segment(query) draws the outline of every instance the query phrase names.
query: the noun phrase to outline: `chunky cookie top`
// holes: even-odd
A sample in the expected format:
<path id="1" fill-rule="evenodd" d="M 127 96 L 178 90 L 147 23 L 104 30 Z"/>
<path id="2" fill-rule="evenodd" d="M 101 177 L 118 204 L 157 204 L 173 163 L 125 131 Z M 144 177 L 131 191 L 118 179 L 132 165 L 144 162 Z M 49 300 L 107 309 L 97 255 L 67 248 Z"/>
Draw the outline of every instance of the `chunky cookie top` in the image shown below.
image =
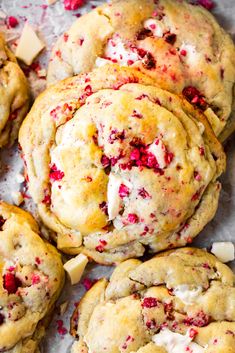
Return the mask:
<path id="1" fill-rule="evenodd" d="M 104 263 L 118 262 L 133 256 L 141 256 L 147 246 L 153 252 L 190 242 L 213 216 L 217 206 L 220 187 L 216 180 L 223 170 L 225 165 L 224 154 L 221 146 L 214 136 L 205 117 L 182 98 L 154 86 L 154 81 L 132 69 L 111 65 L 96 70 L 92 73 L 68 79 L 50 88 L 38 98 L 20 130 L 20 140 L 29 180 L 29 189 L 45 224 L 57 233 L 58 248 L 70 253 L 84 252 L 99 262 Z"/>
<path id="2" fill-rule="evenodd" d="M 7 351 L 14 348 L 17 352 L 21 352 L 22 347 L 29 349 L 33 353 L 36 348 L 37 342 L 37 338 L 32 338 L 37 328 L 38 323 L 42 320 L 49 311 L 57 298 L 63 285 L 64 277 L 63 267 L 60 256 L 54 248 L 49 244 L 44 242 L 38 234 L 39 232 L 37 225 L 33 218 L 27 213 L 13 206 L 0 202 L 0 351 Z"/>
<path id="3" fill-rule="evenodd" d="M 71 333 L 80 339 L 73 344 L 72 353 L 90 352 L 103 353 L 135 352 L 142 353 L 176 353 L 180 352 L 201 353 L 211 353 L 234 352 L 235 342 L 235 280 L 233 272 L 213 256 L 202 250 L 191 248 L 184 248 L 164 253 L 145 262 L 133 259 L 125 261 L 115 269 L 109 281 L 102 279 L 95 284 L 86 294 L 80 302 L 71 320 Z"/>
<path id="4" fill-rule="evenodd" d="M 0 81 L 1 79 L 0 94 L 1 99 L 0 102 L 0 147 L 1 147 L 7 144 L 12 145 L 15 141 L 18 135 L 18 131 L 21 123 L 27 112 L 29 107 L 29 93 L 27 81 L 13 54 L 8 48 L 2 35 L 0 33 Z"/>
<path id="5" fill-rule="evenodd" d="M 219 135 L 224 128 L 230 115 L 233 98 L 233 88 L 235 80 L 235 51 L 233 41 L 219 25 L 211 14 L 200 6 L 194 6 L 185 1 L 179 0 L 143 0 L 115 1 L 106 4 L 79 18 L 72 26 L 57 42 L 53 50 L 49 66 L 48 79 L 49 84 L 78 73 L 90 71 L 92 68 L 105 65 L 110 62 L 117 63 L 122 66 L 128 66 L 135 67 L 151 77 L 163 88 L 175 93 L 183 93 L 188 100 L 205 112 L 216 134 Z M 223 134 L 223 138 L 231 133 L 234 127 L 234 119 L 232 119 Z"/>

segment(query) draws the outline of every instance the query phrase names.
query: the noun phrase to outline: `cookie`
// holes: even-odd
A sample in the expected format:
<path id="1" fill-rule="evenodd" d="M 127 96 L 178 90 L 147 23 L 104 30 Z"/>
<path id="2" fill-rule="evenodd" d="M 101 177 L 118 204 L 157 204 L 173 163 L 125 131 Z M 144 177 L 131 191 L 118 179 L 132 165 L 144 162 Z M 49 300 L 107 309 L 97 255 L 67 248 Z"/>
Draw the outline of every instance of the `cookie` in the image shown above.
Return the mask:
<path id="1" fill-rule="evenodd" d="M 85 294 L 75 311 L 71 320 L 71 334 L 80 339 L 72 345 L 72 353 L 86 353 L 90 352 L 103 353 L 133 352 L 144 353 L 176 353 L 180 352 L 199 353 L 234 353 L 235 349 L 235 277 L 232 271 L 215 257 L 205 251 L 193 248 L 184 248 L 164 253 L 145 262 L 133 259 L 125 261 L 115 269 L 109 281 L 101 279 Z"/>
<path id="2" fill-rule="evenodd" d="M 29 106 L 29 91 L 27 81 L 22 71 L 17 63 L 16 59 L 12 52 L 8 48 L 3 36 L 0 33 L 0 81 L 1 79 L 0 93 L 0 147 L 7 145 L 11 146 L 17 138 L 20 125 L 22 121 L 27 113 Z"/>
<path id="3" fill-rule="evenodd" d="M 50 88 L 39 97 L 22 125 L 19 138 L 22 149 L 29 181 L 29 190 L 44 223 L 56 233 L 55 238 L 61 250 L 73 254 L 82 252 L 99 262 L 108 264 L 121 261 L 127 258 L 142 256 L 146 248 L 153 252 L 176 246 L 181 246 L 191 241 L 214 215 L 217 207 L 220 188 L 217 178 L 225 168 L 225 157 L 222 147 L 214 135 L 204 115 L 192 106 L 184 99 L 155 86 L 153 80 L 131 68 L 122 68 L 117 65 L 107 65 L 88 74 L 70 78 Z"/>
<path id="4" fill-rule="evenodd" d="M 115 0 L 110 3 L 106 4 L 79 18 L 72 26 L 57 42 L 52 52 L 48 73 L 48 83 L 51 84 L 66 77 L 83 72 L 89 71 L 95 67 L 104 65 L 110 61 L 123 66 L 130 66 L 135 67 L 151 77 L 163 88 L 178 94 L 183 92 L 186 98 L 205 112 L 217 136 L 221 133 L 225 126 L 231 112 L 233 97 L 232 92 L 235 81 L 235 48 L 232 40 L 220 26 L 212 15 L 202 7 L 193 5 L 181 0 L 129 0 Z M 229 134 L 233 131 L 234 125 L 229 124 Z"/>
<path id="5" fill-rule="evenodd" d="M 63 267 L 60 256 L 54 247 L 40 239 L 38 226 L 30 214 L 16 207 L 7 204 L 1 201 L 0 206 L 0 306 L 0 350 L 3 352 L 23 353 L 28 352 L 32 353 L 36 351 L 39 342 L 45 332 L 45 327 L 48 322 L 55 302 L 62 288 L 64 281 L 64 274 Z"/>

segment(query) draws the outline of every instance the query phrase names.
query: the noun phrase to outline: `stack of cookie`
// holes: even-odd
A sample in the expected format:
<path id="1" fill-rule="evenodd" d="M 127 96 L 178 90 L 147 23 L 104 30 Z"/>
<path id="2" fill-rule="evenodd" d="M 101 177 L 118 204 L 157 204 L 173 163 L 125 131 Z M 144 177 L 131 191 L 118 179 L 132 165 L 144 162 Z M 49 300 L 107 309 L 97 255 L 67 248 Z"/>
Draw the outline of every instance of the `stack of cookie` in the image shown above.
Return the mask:
<path id="1" fill-rule="evenodd" d="M 81 301 L 71 320 L 71 334 L 79 339 L 71 348 L 74 353 L 108 353 L 129 352 L 148 353 L 204 353 L 235 352 L 235 277 L 230 269 L 207 251 L 191 248 L 170 249 L 189 245 L 213 217 L 217 209 L 221 185 L 218 179 L 227 165 L 222 143 L 235 129 L 235 119 L 231 116 L 235 78 L 235 48 L 233 42 L 208 11 L 182 0 L 113 0 L 78 19 L 67 32 L 63 34 L 54 47 L 48 69 L 48 89 L 37 98 L 20 129 L 19 140 L 22 149 L 30 194 L 37 207 L 41 220 L 50 230 L 58 249 L 65 254 L 79 255 L 104 265 L 118 265 L 109 282 L 104 279 L 97 282 Z M 0 245 L 2 284 L 0 299 L 0 350 L 15 352 L 34 352 L 45 330 L 45 326 L 63 285 L 64 274 L 59 253 L 39 237 L 37 227 L 30 215 L 3 202 L 0 206 L 2 239 Z M 8 81 L 19 80 L 21 96 L 8 85 L 12 98 L 2 118 L 0 143 L 15 138 L 17 129 L 28 108 L 28 89 L 20 75 L 8 76 Z M 12 65 L 19 70 L 12 55 L 5 49 L 3 53 L 3 68 Z M 166 250 L 146 262 L 134 259 L 147 254 L 154 254 Z"/>

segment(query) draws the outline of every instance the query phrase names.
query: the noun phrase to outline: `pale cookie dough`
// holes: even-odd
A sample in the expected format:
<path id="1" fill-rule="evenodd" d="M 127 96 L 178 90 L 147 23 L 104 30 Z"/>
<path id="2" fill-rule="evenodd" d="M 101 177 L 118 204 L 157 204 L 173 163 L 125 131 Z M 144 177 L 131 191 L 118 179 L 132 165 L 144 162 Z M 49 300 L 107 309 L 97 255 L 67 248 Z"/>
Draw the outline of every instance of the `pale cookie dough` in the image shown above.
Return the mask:
<path id="1" fill-rule="evenodd" d="M 235 81 L 235 49 L 232 39 L 219 25 L 211 14 L 201 6 L 194 6 L 182 0 L 118 0 L 114 0 L 77 19 L 70 29 L 58 40 L 52 52 L 48 73 L 48 83 L 51 84 L 61 79 L 83 72 L 89 71 L 95 67 L 104 65 L 110 61 L 123 66 L 133 66 L 150 76 L 163 88 L 176 93 L 183 93 L 189 101 L 202 109 L 207 116 L 216 134 L 219 135 L 226 125 L 226 133 L 221 134 L 221 139 L 225 139 L 235 128 L 234 114 L 227 127 L 226 124 L 230 115 L 233 98 L 233 89 Z"/>
<path id="2" fill-rule="evenodd" d="M 3 36 L 0 33 L 0 83 L 1 81 L 0 90 L 0 147 L 7 145 L 11 146 L 17 138 L 20 125 L 27 113 L 29 106 L 29 91 L 27 81 L 12 52 L 8 48 Z"/>
<path id="3" fill-rule="evenodd" d="M 37 347 L 40 340 L 45 333 L 45 328 L 48 323 L 54 304 L 60 293 L 64 282 L 64 274 L 63 267 L 60 256 L 54 247 L 40 239 L 38 226 L 30 214 L 16 207 L 0 202 L 0 351 L 12 353 L 32 353 L 37 351 Z"/>
<path id="4" fill-rule="evenodd" d="M 62 251 L 74 254 L 82 252 L 99 262 L 108 264 L 143 255 L 145 249 L 155 252 L 168 248 L 184 245 L 192 240 L 212 218 L 217 208 L 220 186 L 217 179 L 225 167 L 225 157 L 222 147 L 215 137 L 204 115 L 194 108 L 184 99 L 154 86 L 153 80 L 131 68 L 122 68 L 117 65 L 107 65 L 90 73 L 67 79 L 48 89 L 36 101 L 20 130 L 20 140 L 29 181 L 29 190 L 44 223 L 57 233 L 56 239 L 58 246 Z"/>
<path id="5" fill-rule="evenodd" d="M 125 261 L 115 269 L 109 281 L 101 279 L 87 292 L 80 302 L 71 319 L 71 334 L 80 340 L 74 342 L 71 353 L 135 353 L 235 353 L 235 277 L 232 271 L 215 257 L 202 250 L 191 248 L 183 248 L 163 253 L 145 262 L 133 259 Z"/>

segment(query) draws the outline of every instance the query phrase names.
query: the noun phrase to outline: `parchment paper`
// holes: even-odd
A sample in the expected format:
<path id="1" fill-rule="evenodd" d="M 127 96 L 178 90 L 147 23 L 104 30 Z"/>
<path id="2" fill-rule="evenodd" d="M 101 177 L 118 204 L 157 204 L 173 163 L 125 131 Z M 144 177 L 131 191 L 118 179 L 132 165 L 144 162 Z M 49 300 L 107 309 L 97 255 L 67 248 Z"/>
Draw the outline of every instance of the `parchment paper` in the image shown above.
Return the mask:
<path id="1" fill-rule="evenodd" d="M 59 35 L 69 28 L 72 22 L 76 19 L 76 15 L 88 12 L 93 6 L 97 6 L 103 2 L 98 0 L 94 1 L 87 1 L 86 5 L 76 11 L 64 11 L 63 0 L 58 0 L 54 6 L 47 6 L 47 0 L 0 0 L 0 30 L 4 32 L 12 48 L 16 48 L 14 44 L 19 37 L 22 28 L 26 19 L 37 29 L 39 35 L 46 44 L 46 48 L 39 58 L 42 68 L 46 67 L 51 46 Z M 220 204 L 215 218 L 196 239 L 193 244 L 200 247 L 210 249 L 211 244 L 216 241 L 233 241 L 235 244 L 235 135 L 225 144 L 228 159 L 227 172 L 222 176 L 221 180 L 223 184 L 220 200 Z M 43 353 L 64 353 L 69 352 L 73 340 L 69 333 L 69 320 L 75 304 L 79 301 L 85 290 L 82 283 L 72 287 L 67 281 L 61 297 L 58 302 L 53 319 L 47 331 L 47 334 L 41 345 Z M 17 175 L 23 171 L 23 165 L 20 159 L 17 145 L 11 149 L 0 151 L 1 168 L 0 175 L 0 198 L 8 202 L 13 203 L 11 192 L 23 190 L 23 184 L 17 183 Z M 235 39 L 235 0 L 217 0 L 214 13 L 223 27 L 229 31 Z M 85 271 L 83 278 L 90 278 L 97 279 L 104 276 L 108 277 L 112 273 L 112 268 L 90 264 Z M 30 77 L 30 81 L 33 91 L 35 97 L 45 86 L 45 79 L 40 79 L 33 73 Z M 17 17 L 20 23 L 15 29 L 6 29 L 4 15 Z M 26 197 L 23 207 L 29 210 L 38 218 L 35 208 L 31 200 Z M 63 315 L 59 315 L 59 303 L 68 302 L 68 307 L 66 311 Z M 64 335 L 59 334 L 57 329 L 58 325 L 58 320 L 63 320 Z M 229 263 L 230 266 L 235 270 L 235 263 Z M 46 234 L 44 227 L 42 229 L 43 234 Z"/>

